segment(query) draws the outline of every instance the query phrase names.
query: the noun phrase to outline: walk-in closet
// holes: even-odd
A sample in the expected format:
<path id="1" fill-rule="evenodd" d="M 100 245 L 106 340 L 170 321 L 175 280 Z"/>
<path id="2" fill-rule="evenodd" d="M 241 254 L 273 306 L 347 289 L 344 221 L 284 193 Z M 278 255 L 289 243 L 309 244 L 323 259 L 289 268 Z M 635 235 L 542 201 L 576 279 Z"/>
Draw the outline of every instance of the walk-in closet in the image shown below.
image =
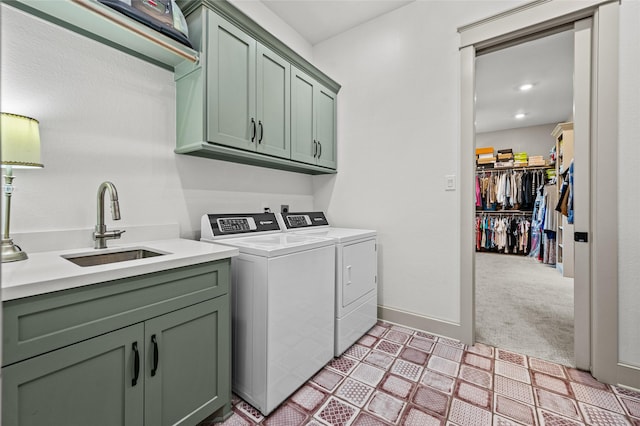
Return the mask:
<path id="1" fill-rule="evenodd" d="M 480 52 L 476 60 L 476 82 L 475 257 L 475 325 L 476 341 L 509 349 L 566 365 L 574 366 L 573 193 L 573 30 L 555 33 L 489 52 Z"/>

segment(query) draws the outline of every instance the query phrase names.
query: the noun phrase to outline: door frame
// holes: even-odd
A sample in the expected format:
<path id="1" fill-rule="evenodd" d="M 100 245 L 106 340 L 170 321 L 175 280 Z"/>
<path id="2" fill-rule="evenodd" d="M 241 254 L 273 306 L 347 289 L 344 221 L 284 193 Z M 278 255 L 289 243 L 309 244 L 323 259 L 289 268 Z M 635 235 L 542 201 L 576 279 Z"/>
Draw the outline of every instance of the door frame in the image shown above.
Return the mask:
<path id="1" fill-rule="evenodd" d="M 591 262 L 588 274 L 590 278 L 590 336 L 586 336 L 586 358 L 581 359 L 581 364 L 586 363 L 596 378 L 607 383 L 620 383 L 629 369 L 618 363 L 618 305 L 617 248 L 618 238 L 617 208 L 618 56 L 618 25 L 619 3 L 615 0 L 588 0 L 580 2 L 569 2 L 549 0 L 536 0 L 505 12 L 459 28 L 460 38 L 460 139 L 459 146 L 460 202 L 460 242 L 461 340 L 468 344 L 475 343 L 475 279 L 474 224 L 475 208 L 474 202 L 475 138 L 475 57 L 478 50 L 500 45 L 587 18 L 593 18 L 591 81 L 591 125 L 589 130 L 591 137 L 591 181 L 592 195 L 589 207 L 591 222 L 587 228 L 575 230 L 589 233 L 587 256 L 597 261 Z"/>

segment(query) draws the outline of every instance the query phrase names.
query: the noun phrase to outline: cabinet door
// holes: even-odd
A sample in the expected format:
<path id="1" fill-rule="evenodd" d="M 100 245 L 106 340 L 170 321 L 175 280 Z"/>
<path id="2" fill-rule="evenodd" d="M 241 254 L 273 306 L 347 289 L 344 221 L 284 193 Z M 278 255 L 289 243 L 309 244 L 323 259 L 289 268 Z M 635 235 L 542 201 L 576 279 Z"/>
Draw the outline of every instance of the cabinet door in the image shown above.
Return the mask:
<path id="1" fill-rule="evenodd" d="M 317 164 L 326 167 L 335 169 L 337 167 L 336 154 L 336 140 L 337 136 L 336 121 L 336 94 L 317 84 L 317 90 L 316 97 L 317 107 L 316 118 L 317 122 L 316 129 L 316 142 L 318 143 Z"/>
<path id="2" fill-rule="evenodd" d="M 290 158 L 290 64 L 286 61 L 261 44 L 257 45 L 257 115 L 258 119 L 257 150 L 266 154 L 284 158 Z"/>
<path id="3" fill-rule="evenodd" d="M 230 375 L 231 370 L 230 359 L 230 304 L 228 294 L 150 320 L 145 323 L 145 339 L 147 352 L 145 374 L 145 424 L 149 426 L 195 424 L 223 406 L 230 403 L 231 394 Z"/>
<path id="4" fill-rule="evenodd" d="M 107 426 L 120 425 L 137 426 L 143 424 L 143 395 L 144 389 L 142 367 L 144 356 L 143 339 L 144 327 L 140 324 L 125 328 L 23 361 L 3 368 L 2 413 L 3 426 L 58 425 L 72 426 L 101 425 Z M 135 342 L 138 353 L 139 376 L 136 382 L 132 382 L 135 372 L 136 358 L 133 347 Z"/>
<path id="5" fill-rule="evenodd" d="M 309 76 L 293 67 L 291 67 L 291 158 L 294 160 L 312 164 L 316 164 L 317 146 L 315 139 L 316 129 L 315 111 L 316 81 Z"/>
<path id="6" fill-rule="evenodd" d="M 207 133 L 208 141 L 247 150 L 255 150 L 257 126 L 255 109 L 256 55 L 256 41 L 230 23 L 219 17 L 214 12 L 209 12 L 210 23 L 209 28 L 207 74 Z"/>

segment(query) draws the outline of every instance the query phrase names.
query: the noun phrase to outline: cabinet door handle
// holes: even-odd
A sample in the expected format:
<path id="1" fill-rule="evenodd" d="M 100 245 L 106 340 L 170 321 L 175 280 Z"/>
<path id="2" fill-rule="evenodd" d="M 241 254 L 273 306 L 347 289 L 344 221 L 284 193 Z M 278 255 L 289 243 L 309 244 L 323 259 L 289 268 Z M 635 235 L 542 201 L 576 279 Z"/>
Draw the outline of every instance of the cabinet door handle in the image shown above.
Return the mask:
<path id="1" fill-rule="evenodd" d="M 151 377 L 155 376 L 158 367 L 159 359 L 158 345 L 157 343 L 156 336 L 155 334 L 151 336 L 151 342 L 153 345 L 153 366 L 151 370 Z"/>
<path id="2" fill-rule="evenodd" d="M 251 118 L 252 135 L 251 140 L 252 144 L 255 140 L 256 136 L 256 124 L 254 118 Z"/>
<path id="3" fill-rule="evenodd" d="M 318 141 L 319 152 L 317 158 L 319 159 L 321 157 L 322 151 L 322 146 L 320 141 Z"/>
<path id="4" fill-rule="evenodd" d="M 261 143 L 263 139 L 264 133 L 264 128 L 262 123 L 259 119 L 258 123 L 260 127 L 260 135 L 258 141 L 258 143 Z"/>
<path id="5" fill-rule="evenodd" d="M 313 151 L 313 157 L 316 158 L 317 154 L 317 142 L 314 138 L 313 143 L 314 148 Z"/>
<path id="6" fill-rule="evenodd" d="M 140 358 L 138 348 L 137 346 L 137 342 L 133 342 L 132 346 L 132 350 L 134 354 L 134 376 L 132 380 L 132 386 L 136 386 L 139 377 L 140 367 Z"/>

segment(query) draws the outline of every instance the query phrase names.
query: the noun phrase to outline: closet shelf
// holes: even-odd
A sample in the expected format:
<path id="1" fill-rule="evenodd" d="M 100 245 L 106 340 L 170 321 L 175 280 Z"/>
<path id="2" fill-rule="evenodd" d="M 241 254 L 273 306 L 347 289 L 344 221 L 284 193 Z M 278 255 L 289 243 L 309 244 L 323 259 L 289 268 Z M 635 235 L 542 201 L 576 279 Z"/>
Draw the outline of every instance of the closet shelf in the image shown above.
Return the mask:
<path id="1" fill-rule="evenodd" d="M 488 172 L 490 173 L 495 172 L 499 172 L 511 170 L 541 170 L 552 169 L 555 167 L 552 165 L 547 165 L 545 166 L 527 166 L 513 167 L 491 168 L 485 168 L 487 169 L 480 168 L 476 168 L 476 173 L 484 173 Z"/>
<path id="2" fill-rule="evenodd" d="M 23 0 L 4 0 L 5 3 L 52 23 L 58 25 L 139 58 L 169 70 L 174 71 L 175 66 L 187 60 L 196 64 L 199 60 L 199 53 L 192 49 L 94 0 L 35 1 Z"/>

